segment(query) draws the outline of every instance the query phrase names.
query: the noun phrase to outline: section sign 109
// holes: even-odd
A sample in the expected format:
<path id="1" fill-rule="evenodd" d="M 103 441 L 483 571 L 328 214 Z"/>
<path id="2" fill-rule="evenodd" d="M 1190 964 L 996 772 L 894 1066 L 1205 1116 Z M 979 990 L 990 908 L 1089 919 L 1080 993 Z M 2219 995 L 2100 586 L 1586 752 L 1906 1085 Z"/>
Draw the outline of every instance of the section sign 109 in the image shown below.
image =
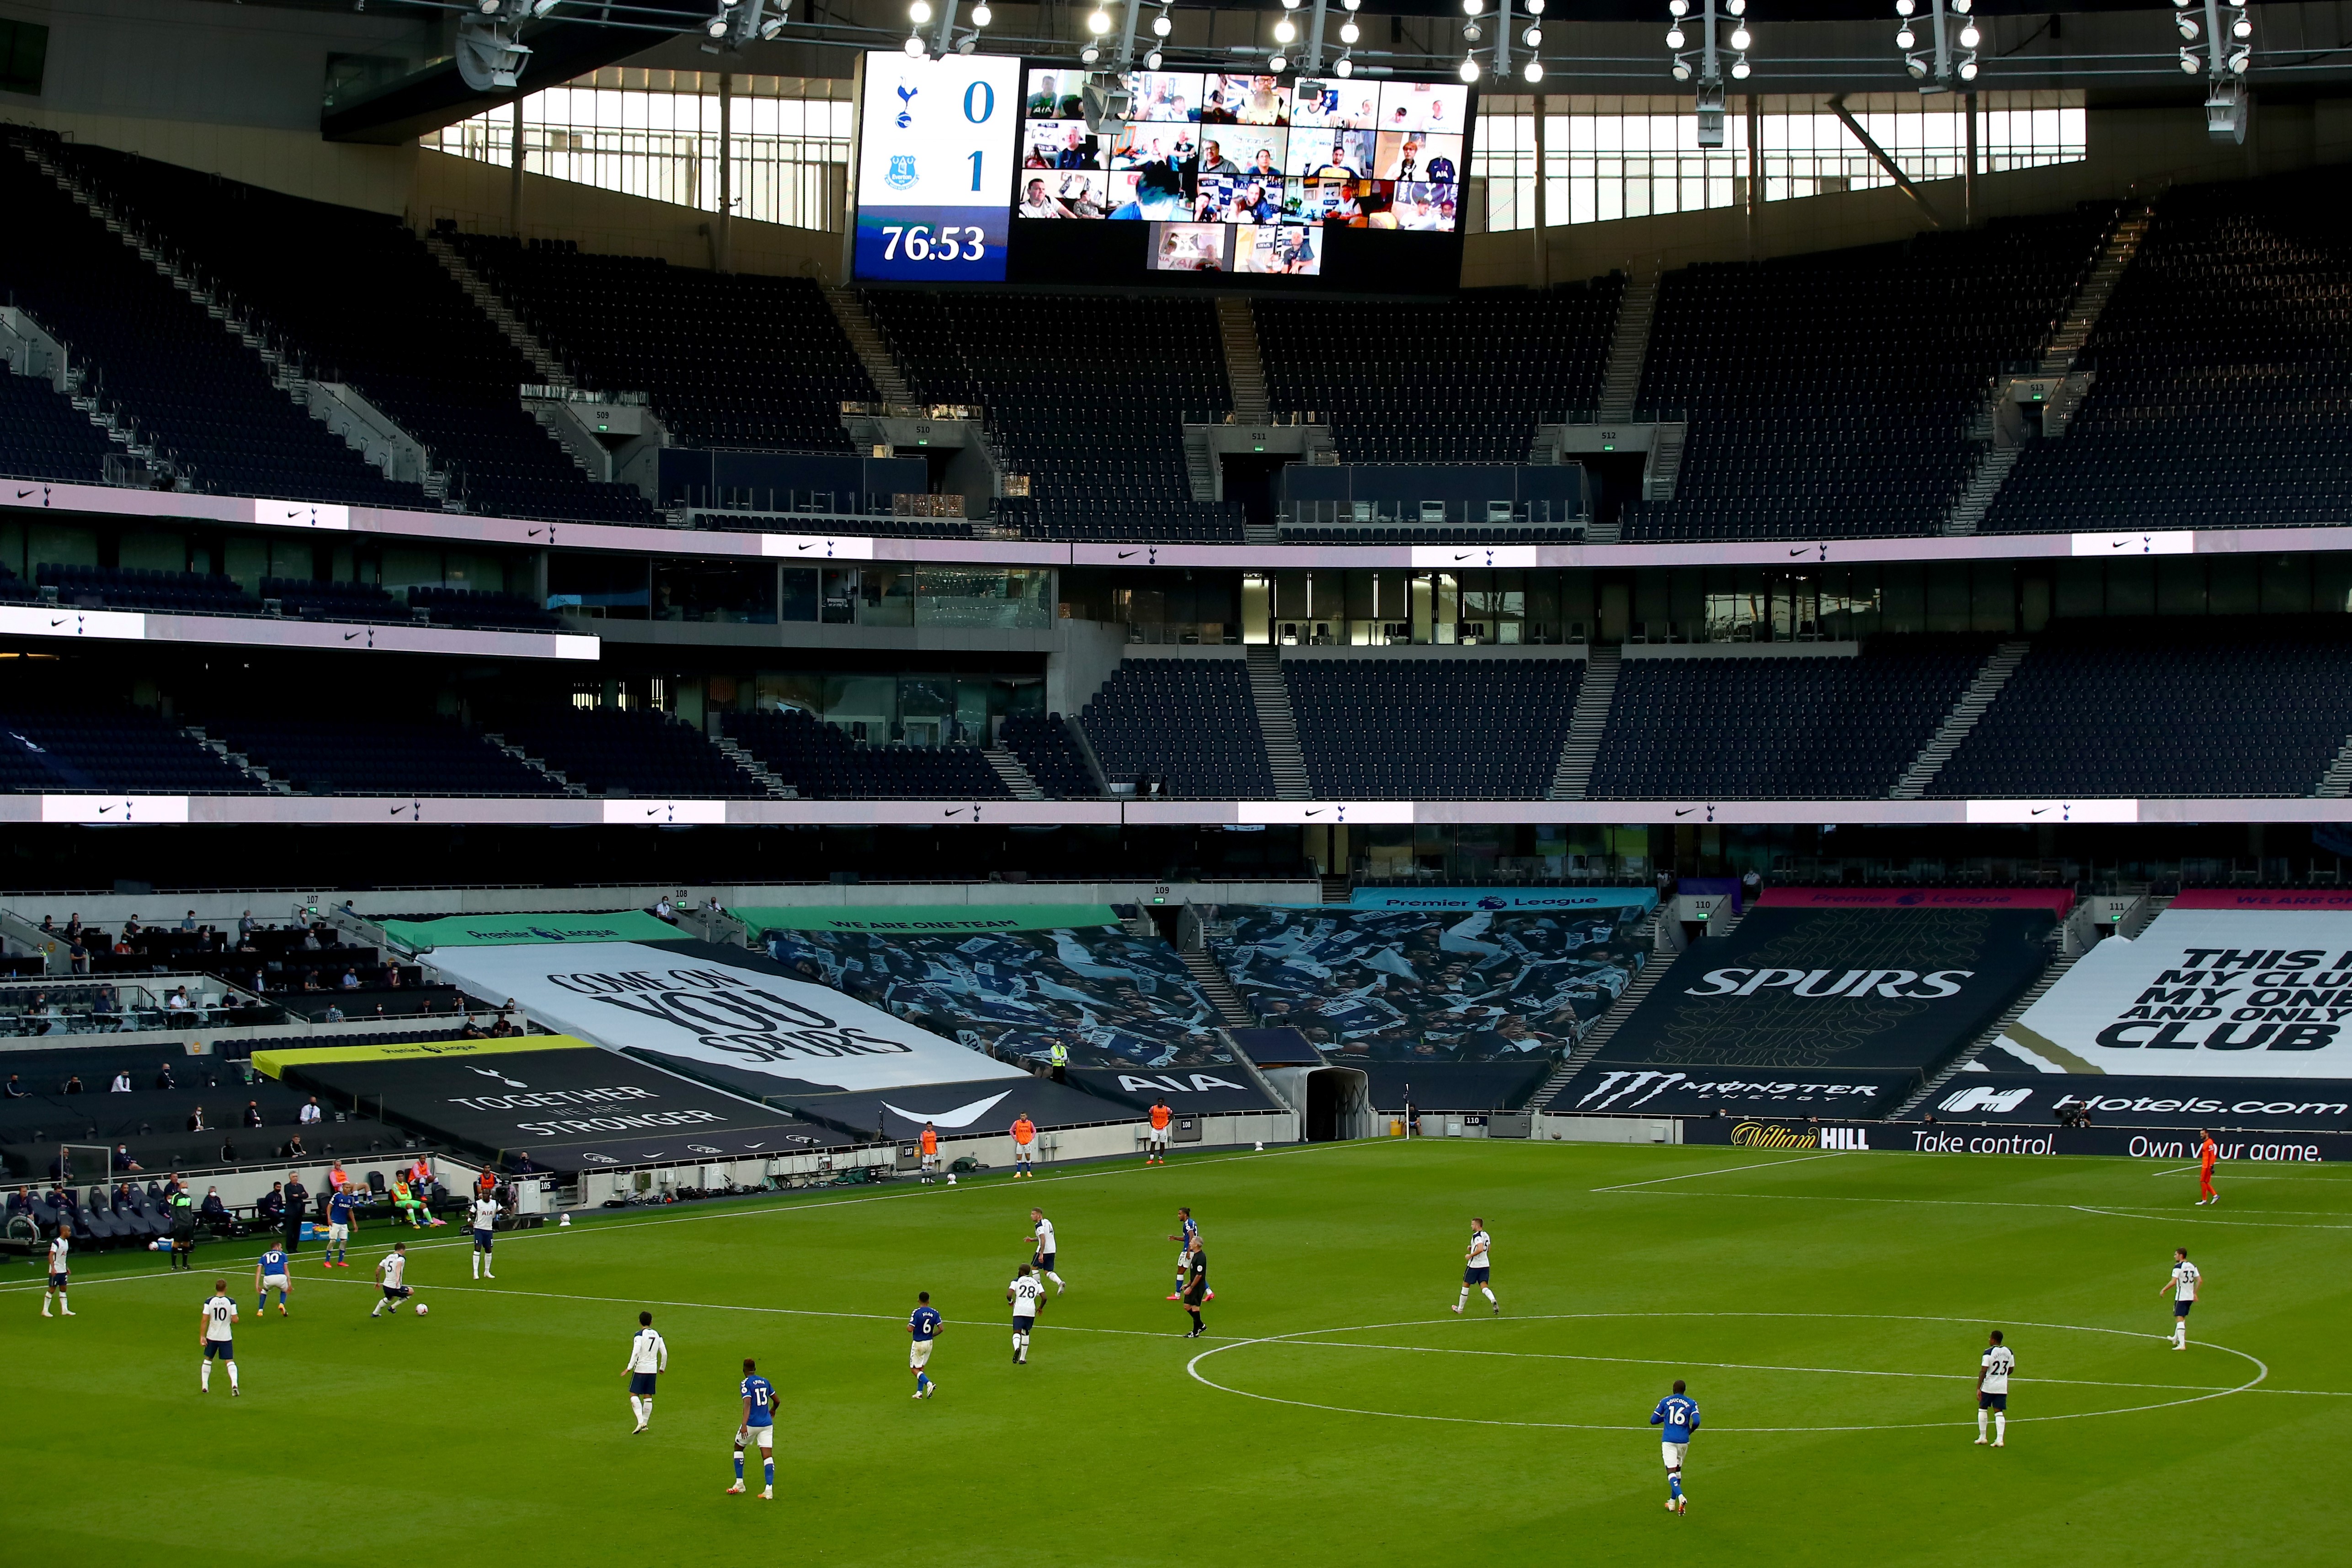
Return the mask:
<path id="1" fill-rule="evenodd" d="M 1003 281 L 1005 277 L 1009 213 L 1020 107 L 1020 61 L 1010 57 L 955 56 L 934 60 L 894 51 L 873 51 L 861 59 L 854 274 L 861 281 Z"/>

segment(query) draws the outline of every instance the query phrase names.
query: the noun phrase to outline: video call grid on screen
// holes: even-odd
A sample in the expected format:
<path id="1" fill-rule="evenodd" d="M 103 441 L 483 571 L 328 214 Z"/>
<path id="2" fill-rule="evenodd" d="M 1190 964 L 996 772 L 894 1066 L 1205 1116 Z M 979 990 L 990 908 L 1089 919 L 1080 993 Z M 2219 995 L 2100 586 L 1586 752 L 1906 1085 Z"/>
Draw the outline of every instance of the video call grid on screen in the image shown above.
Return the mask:
<path id="1" fill-rule="evenodd" d="M 1475 96 L 1468 86 L 1443 81 L 1296 79 L 1260 73 L 1134 72 L 1124 78 L 1131 98 L 1126 129 L 1113 137 L 1087 131 L 1079 97 L 1087 73 L 1078 68 L 1031 65 L 1024 72 L 1010 281 L 1231 286 L 1231 282 L 1318 290 L 1424 293 L 1451 291 L 1459 280 L 1462 174 L 1468 165 Z"/>

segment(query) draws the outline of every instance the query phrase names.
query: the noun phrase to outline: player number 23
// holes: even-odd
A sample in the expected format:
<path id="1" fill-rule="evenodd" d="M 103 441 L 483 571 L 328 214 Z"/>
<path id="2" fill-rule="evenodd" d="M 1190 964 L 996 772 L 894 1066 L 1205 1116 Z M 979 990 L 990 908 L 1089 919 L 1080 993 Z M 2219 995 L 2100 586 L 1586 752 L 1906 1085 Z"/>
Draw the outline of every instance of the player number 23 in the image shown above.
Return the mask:
<path id="1" fill-rule="evenodd" d="M 881 231 L 887 237 L 885 259 L 897 259 L 902 249 L 906 258 L 916 261 L 937 259 L 943 261 L 983 259 L 986 252 L 985 230 L 977 225 L 966 227 L 944 226 L 938 229 L 936 238 L 926 226 L 886 226 Z"/>

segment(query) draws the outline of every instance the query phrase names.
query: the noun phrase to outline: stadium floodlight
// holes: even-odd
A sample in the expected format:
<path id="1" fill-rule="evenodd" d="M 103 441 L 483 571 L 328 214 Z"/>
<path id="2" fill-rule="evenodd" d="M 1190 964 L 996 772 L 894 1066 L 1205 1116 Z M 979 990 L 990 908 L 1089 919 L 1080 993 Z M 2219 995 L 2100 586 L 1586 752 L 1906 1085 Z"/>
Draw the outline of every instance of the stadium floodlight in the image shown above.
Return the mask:
<path id="1" fill-rule="evenodd" d="M 1462 0 L 1462 8 L 1465 16 L 1476 16 L 1482 14 L 1485 8 L 1485 0 Z"/>
<path id="2" fill-rule="evenodd" d="M 903 45 L 904 52 L 910 57 L 921 57 L 927 52 L 926 47 L 919 36 L 910 34 Z"/>
<path id="3" fill-rule="evenodd" d="M 1458 73 L 1460 79 L 1466 84 L 1477 82 L 1482 70 L 1475 57 L 1466 57 L 1460 66 Z"/>
<path id="4" fill-rule="evenodd" d="M 1172 22 L 1164 7 L 1151 23 L 1151 29 L 1155 37 L 1162 38 L 1168 37 L 1172 30 Z"/>
<path id="5" fill-rule="evenodd" d="M 992 21 L 992 11 L 987 4 L 982 4 L 975 6 L 971 15 L 971 20 L 975 28 L 986 28 Z"/>
<path id="6" fill-rule="evenodd" d="M 1361 0 L 1342 0 L 1343 8 L 1349 13 L 1354 13 L 1360 9 Z"/>
<path id="7" fill-rule="evenodd" d="M 1916 55 L 1906 55 L 1906 66 L 1908 72 L 1915 79 L 1925 79 L 1930 68 L 1928 61 L 1923 57 Z"/>
<path id="8" fill-rule="evenodd" d="M 1155 71 L 1161 69 L 1163 62 L 1163 56 L 1159 50 L 1153 49 L 1145 56 L 1145 66 L 1147 70 Z"/>
<path id="9" fill-rule="evenodd" d="M 1917 38 L 1916 32 L 1906 24 L 1899 28 L 1895 37 L 1898 49 L 1906 53 L 1916 47 Z"/>
<path id="10" fill-rule="evenodd" d="M 1353 67 L 1351 58 L 1343 54 L 1334 64 L 1333 68 L 1336 75 L 1344 79 L 1352 77 Z"/>
<path id="11" fill-rule="evenodd" d="M 2203 68 L 2203 63 L 2194 50 L 2184 48 L 2179 50 L 2179 64 L 2184 74 L 2192 75 L 2198 74 Z"/>
<path id="12" fill-rule="evenodd" d="M 1729 46 L 1736 50 L 1745 51 L 1752 42 L 1752 37 L 1743 25 L 1734 28 L 1728 37 Z"/>
<path id="13" fill-rule="evenodd" d="M 1352 46 L 1360 38 L 1360 28 L 1351 20 L 1343 23 L 1339 30 L 1339 37 L 1344 45 Z"/>
<path id="14" fill-rule="evenodd" d="M 1279 50 L 1270 56 L 1267 63 L 1269 71 L 1277 75 L 1286 70 L 1289 63 L 1287 58 Z"/>
<path id="15" fill-rule="evenodd" d="M 758 30 L 759 37 L 765 41 L 772 41 L 779 37 L 790 23 L 789 12 L 781 12 L 762 22 Z"/>
<path id="16" fill-rule="evenodd" d="M 1665 39 L 1669 50 L 1679 50 L 1685 47 L 1687 42 L 1686 35 L 1677 26 L 1671 26 Z"/>
<path id="17" fill-rule="evenodd" d="M 2177 32 L 2187 46 L 2178 49 L 2180 67 L 2185 76 L 2205 75 L 2207 83 L 2206 113 L 2210 138 L 2243 144 L 2252 100 L 2244 81 L 2251 70 L 2252 26 L 2249 0 L 2175 0 Z M 2192 5 L 2203 12 L 2201 26 L 2189 12 Z"/>
<path id="18" fill-rule="evenodd" d="M 1974 81 L 1978 74 L 1977 48 L 1982 35 L 1976 22 L 1965 19 L 1975 0 L 1895 0 L 1895 8 L 1900 21 L 1895 40 L 1909 76 L 1922 83 L 1922 92 L 1947 90 L 1954 80 Z M 1927 37 L 1923 42 L 1920 26 L 1912 20 L 1924 5 Z M 1954 16 L 1964 18 L 1955 29 Z"/>
<path id="19" fill-rule="evenodd" d="M 2198 21 L 2185 13 L 2177 16 L 2176 24 L 2179 36 L 2184 41 L 2193 43 L 2200 37 L 2201 30 Z"/>
<path id="20" fill-rule="evenodd" d="M 1981 43 L 1981 32 L 1973 22 L 1969 22 L 1961 28 L 1958 34 L 1958 41 L 1962 48 L 1973 50 Z"/>
<path id="21" fill-rule="evenodd" d="M 1686 16 L 1689 11 L 1688 0 L 1669 0 L 1669 10 L 1672 16 L 1678 19 Z"/>
<path id="22" fill-rule="evenodd" d="M 533 0 L 530 9 L 532 16 L 536 18 L 544 18 L 557 8 L 562 0 Z"/>
<path id="23" fill-rule="evenodd" d="M 1524 46 L 1531 49 L 1541 47 L 1544 36 L 1540 26 L 1530 26 L 1521 33 L 1521 41 Z"/>
<path id="24" fill-rule="evenodd" d="M 1531 59 L 1526 63 L 1522 73 L 1525 80 L 1531 84 L 1539 83 L 1543 77 L 1543 68 L 1538 60 Z"/>
<path id="25" fill-rule="evenodd" d="M 933 13 L 928 0 L 910 0 L 908 12 L 910 22 L 919 26 L 931 20 Z"/>
<path id="26" fill-rule="evenodd" d="M 1753 44 L 1752 33 L 1744 20 L 1748 0 L 1669 0 L 1670 26 L 1666 40 L 1672 58 L 1670 71 L 1677 82 L 1697 81 L 1698 145 L 1717 148 L 1724 145 L 1723 85 L 1727 73 L 1732 79 L 1746 80 L 1752 72 L 1746 52 Z M 1692 40 L 1682 21 L 1694 16 L 1698 36 L 1696 60 L 1686 48 Z M 1727 17 L 1731 23 L 1720 47 L 1717 38 Z M 1721 56 L 1727 47 L 1733 57 L 1727 66 Z"/>
<path id="27" fill-rule="evenodd" d="M 1286 16 L 1274 28 L 1274 37 L 1278 43 L 1287 45 L 1295 41 L 1297 36 L 1297 28 Z"/>
<path id="28" fill-rule="evenodd" d="M 1090 34 L 1098 37 L 1108 33 L 1112 26 L 1112 18 L 1107 10 L 1098 8 L 1088 15 L 1087 26 Z"/>
<path id="29" fill-rule="evenodd" d="M 2250 39 L 2252 32 L 2252 26 L 2250 16 L 2241 9 L 2231 25 L 2231 37 L 2242 40 Z"/>
<path id="30" fill-rule="evenodd" d="M 1482 30 L 1474 23 L 1465 25 L 1462 36 L 1466 44 L 1475 44 L 1479 42 L 1483 36 Z"/>
<path id="31" fill-rule="evenodd" d="M 1081 49 L 1079 58 L 1084 64 L 1092 65 L 1097 61 L 1100 56 L 1100 50 L 1097 46 L 1089 43 Z"/>

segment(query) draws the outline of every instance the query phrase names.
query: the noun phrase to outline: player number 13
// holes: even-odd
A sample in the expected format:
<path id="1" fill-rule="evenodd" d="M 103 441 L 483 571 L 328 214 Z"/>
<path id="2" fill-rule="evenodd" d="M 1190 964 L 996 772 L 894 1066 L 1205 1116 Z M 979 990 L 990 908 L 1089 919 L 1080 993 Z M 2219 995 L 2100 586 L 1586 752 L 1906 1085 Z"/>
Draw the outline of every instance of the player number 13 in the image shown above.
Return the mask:
<path id="1" fill-rule="evenodd" d="M 982 260 L 986 253 L 985 230 L 980 226 L 942 226 L 935 234 L 926 226 L 885 226 L 881 231 L 886 237 L 885 259 L 898 259 L 902 250 L 907 259 L 953 261 L 958 259 Z"/>

